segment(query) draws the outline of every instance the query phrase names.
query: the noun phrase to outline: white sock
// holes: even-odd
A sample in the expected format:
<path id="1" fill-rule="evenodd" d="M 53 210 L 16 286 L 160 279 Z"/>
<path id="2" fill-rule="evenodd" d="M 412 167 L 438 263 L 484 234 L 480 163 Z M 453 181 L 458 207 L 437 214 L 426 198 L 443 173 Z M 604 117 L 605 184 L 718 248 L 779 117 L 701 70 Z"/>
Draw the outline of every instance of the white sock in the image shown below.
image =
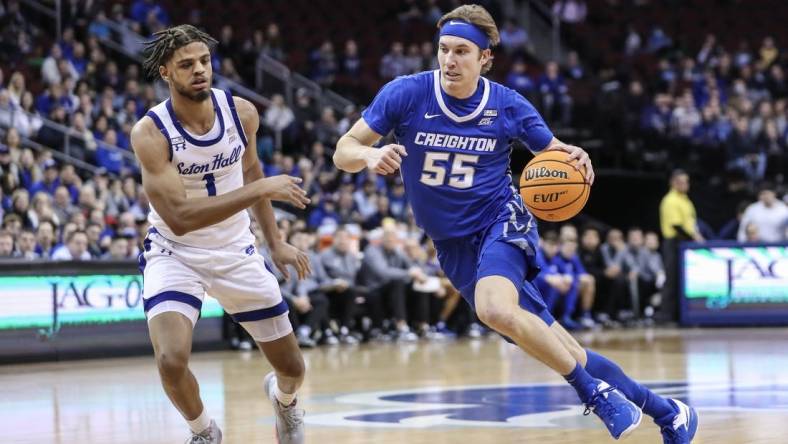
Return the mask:
<path id="1" fill-rule="evenodd" d="M 296 393 L 289 394 L 282 392 L 277 384 L 275 388 L 275 396 L 279 403 L 285 407 L 289 407 L 294 401 L 296 397 Z"/>
<path id="2" fill-rule="evenodd" d="M 187 420 L 190 429 L 193 433 L 198 434 L 204 431 L 210 426 L 211 420 L 210 416 L 207 413 L 207 409 L 204 408 L 203 412 L 194 420 Z"/>

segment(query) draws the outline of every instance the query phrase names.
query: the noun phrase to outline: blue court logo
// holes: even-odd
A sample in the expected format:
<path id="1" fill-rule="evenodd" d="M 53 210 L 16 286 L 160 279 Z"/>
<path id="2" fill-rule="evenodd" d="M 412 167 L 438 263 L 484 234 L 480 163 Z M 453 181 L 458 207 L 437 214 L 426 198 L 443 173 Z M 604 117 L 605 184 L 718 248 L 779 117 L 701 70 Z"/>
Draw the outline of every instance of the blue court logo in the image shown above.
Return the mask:
<path id="1" fill-rule="evenodd" d="M 580 405 L 575 391 L 565 383 L 511 386 L 483 386 L 393 391 L 350 394 L 333 399 L 339 404 L 352 405 L 353 410 L 322 414 L 310 414 L 306 419 L 309 424 L 329 426 L 417 428 L 440 427 L 523 427 L 548 428 L 598 428 L 596 418 L 581 416 L 584 408 Z M 788 385 L 770 385 L 688 384 L 684 382 L 660 382 L 647 384 L 650 389 L 662 396 L 679 399 L 702 411 L 719 411 L 723 412 L 757 410 L 788 412 Z"/>

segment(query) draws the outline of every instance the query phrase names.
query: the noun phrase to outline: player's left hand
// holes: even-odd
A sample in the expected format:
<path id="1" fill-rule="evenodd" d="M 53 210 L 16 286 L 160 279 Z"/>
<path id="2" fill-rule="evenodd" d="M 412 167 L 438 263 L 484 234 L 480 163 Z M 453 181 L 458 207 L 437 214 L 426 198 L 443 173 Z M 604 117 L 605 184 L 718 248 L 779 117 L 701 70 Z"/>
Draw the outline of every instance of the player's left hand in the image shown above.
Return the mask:
<path id="1" fill-rule="evenodd" d="M 299 280 L 306 278 L 311 272 L 311 268 L 308 255 L 289 244 L 283 242 L 271 248 L 271 256 L 275 265 L 282 273 L 287 281 L 291 278 L 287 269 L 287 265 L 291 265 L 295 267 Z"/>
<path id="2" fill-rule="evenodd" d="M 544 151 L 562 151 L 570 154 L 567 159 L 567 162 L 571 162 L 576 159 L 575 167 L 578 171 L 582 171 L 582 168 L 585 167 L 585 179 L 591 186 L 594 181 L 595 175 L 589 155 L 585 150 L 577 146 L 565 144 L 559 141 L 554 143 L 547 149 Z"/>

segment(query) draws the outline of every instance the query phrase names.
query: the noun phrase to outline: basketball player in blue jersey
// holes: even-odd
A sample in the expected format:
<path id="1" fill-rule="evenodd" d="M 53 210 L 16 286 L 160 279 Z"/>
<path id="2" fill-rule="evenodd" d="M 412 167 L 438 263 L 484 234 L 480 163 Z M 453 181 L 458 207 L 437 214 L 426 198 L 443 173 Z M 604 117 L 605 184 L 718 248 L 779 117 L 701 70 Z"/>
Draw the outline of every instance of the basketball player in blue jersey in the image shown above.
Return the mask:
<path id="1" fill-rule="evenodd" d="M 270 200 L 284 201 L 302 209 L 309 201 L 299 185 L 300 179 L 287 176 L 264 178 L 257 155 L 255 138 L 259 123 L 258 113 L 252 104 L 227 92 L 211 88 L 212 73 L 210 48 L 217 43 L 214 39 L 190 25 L 181 25 L 156 33 L 146 47 L 145 68 L 152 77 L 159 76 L 169 84 L 170 98 L 150 110 L 132 129 L 131 142 L 141 167 L 142 183 L 151 203 L 150 222 L 152 227 L 143 244 L 140 267 L 144 275 L 144 307 L 160 376 L 165 392 L 187 422 L 192 432 L 189 443 L 220 444 L 222 432 L 208 414 L 200 398 L 198 383 L 188 367 L 193 327 L 199 317 L 202 301 L 206 293 L 218 299 L 224 309 L 250 333 L 275 370 L 261 382 L 274 407 L 278 443 L 304 443 L 303 411 L 296 407 L 296 392 L 304 379 L 304 364 L 277 281 L 255 249 L 247 207 L 262 227 L 274 263 L 285 274 L 287 265 L 294 265 L 300 279 L 310 273 L 308 256 L 280 240 Z"/>
<path id="2" fill-rule="evenodd" d="M 563 144 L 554 137 L 532 105 L 518 93 L 480 76 L 491 67 L 491 46 L 500 41 L 494 21 L 483 7 L 466 4 L 443 16 L 439 22 L 438 70 L 397 78 L 384 86 L 358 122 L 339 140 L 333 161 L 343 171 L 356 172 L 366 168 L 383 175 L 400 171 L 417 222 L 434 241 L 443 270 L 483 322 L 564 377 L 573 386 L 588 410 L 598 415 L 616 440 L 631 433 L 640 423 L 643 411 L 652 416 L 660 427 L 665 443 L 690 443 L 697 427 L 697 412 L 677 400 L 663 399 L 626 376 L 615 363 L 581 346 L 554 320 L 531 281 L 539 271 L 535 263 L 538 236 L 534 219 L 525 208 L 509 172 L 510 142 L 518 138 L 532 151 L 557 150 L 566 152 L 568 160 L 576 160 L 578 169 L 584 166 L 589 183 L 595 178 L 589 156 L 581 148 Z M 372 145 L 393 130 L 397 143 L 375 149 Z"/>

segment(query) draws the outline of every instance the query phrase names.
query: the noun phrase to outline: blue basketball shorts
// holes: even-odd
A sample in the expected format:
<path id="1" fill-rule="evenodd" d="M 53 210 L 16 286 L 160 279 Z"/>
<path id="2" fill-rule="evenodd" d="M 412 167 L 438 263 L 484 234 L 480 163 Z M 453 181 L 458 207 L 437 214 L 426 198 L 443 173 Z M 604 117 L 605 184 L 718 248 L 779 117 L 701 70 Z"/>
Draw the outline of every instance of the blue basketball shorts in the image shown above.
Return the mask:
<path id="1" fill-rule="evenodd" d="M 555 322 L 546 305 L 539 291 L 531 281 L 538 275 L 540 269 L 536 263 L 535 253 L 538 246 L 538 235 L 534 222 L 525 219 L 522 224 L 512 224 L 507 220 L 499 220 L 486 229 L 470 235 L 442 240 L 434 242 L 441 267 L 448 278 L 475 311 L 475 288 L 478 281 L 486 276 L 501 276 L 511 281 L 519 291 L 519 306 L 540 317 L 548 326 Z"/>

